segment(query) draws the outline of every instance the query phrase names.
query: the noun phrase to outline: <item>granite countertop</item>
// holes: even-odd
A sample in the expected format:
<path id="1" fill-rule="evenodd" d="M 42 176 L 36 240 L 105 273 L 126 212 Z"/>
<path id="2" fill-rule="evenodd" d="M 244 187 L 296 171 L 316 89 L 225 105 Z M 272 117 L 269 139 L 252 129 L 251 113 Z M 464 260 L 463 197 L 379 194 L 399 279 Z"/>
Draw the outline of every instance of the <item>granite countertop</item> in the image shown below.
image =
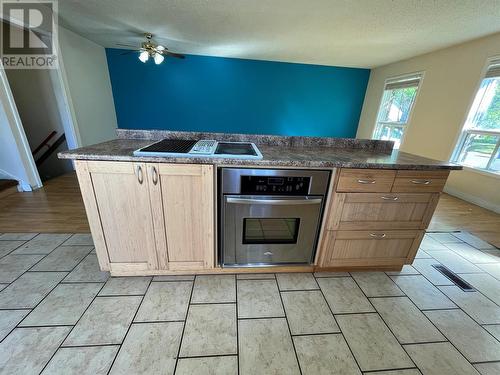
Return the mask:
<path id="1" fill-rule="evenodd" d="M 438 169 L 462 169 L 461 166 L 448 162 L 434 160 L 398 151 L 392 149 L 392 142 L 335 138 L 293 137 L 236 135 L 224 135 L 212 133 L 196 133 L 157 131 L 128 131 L 118 130 L 118 139 L 94 145 L 62 152 L 57 155 L 63 159 L 149 162 L 151 162 L 254 166 L 312 168 L 331 168 L 335 167 L 425 170 Z M 247 160 L 226 158 L 198 157 L 193 158 L 165 157 L 141 157 L 133 155 L 133 151 L 148 145 L 162 138 L 175 138 L 233 140 L 246 140 L 256 143 L 263 156 L 261 160 Z"/>

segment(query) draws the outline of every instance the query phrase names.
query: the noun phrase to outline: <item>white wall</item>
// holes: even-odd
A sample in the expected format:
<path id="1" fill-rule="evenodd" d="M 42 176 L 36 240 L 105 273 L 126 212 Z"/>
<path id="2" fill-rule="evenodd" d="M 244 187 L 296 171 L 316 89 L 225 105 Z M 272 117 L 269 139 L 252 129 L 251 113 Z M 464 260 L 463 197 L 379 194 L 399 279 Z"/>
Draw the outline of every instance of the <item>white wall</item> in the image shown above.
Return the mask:
<path id="1" fill-rule="evenodd" d="M 30 151 L 14 101 L 4 69 L 0 69 L 0 174 L 0 178 L 13 179 L 18 181 L 22 190 L 29 191 L 42 185 L 35 167 L 34 161 L 31 155 Z"/>
<path id="2" fill-rule="evenodd" d="M 116 137 L 117 122 L 105 51 L 103 47 L 63 27 L 59 27 L 59 35 L 60 51 L 62 55 L 62 71 L 70 107 L 77 125 L 81 146 L 102 142 Z"/>
<path id="3" fill-rule="evenodd" d="M 500 33 L 494 35 L 373 69 L 371 73 L 357 133 L 357 138 L 371 138 L 386 78 L 403 74 L 421 71 L 425 72 L 406 136 L 400 150 L 440 160 L 449 160 L 477 89 L 483 71 L 488 58 L 500 55 Z M 452 194 L 487 208 L 500 212 L 500 177 L 483 173 L 470 169 L 452 172 L 445 189 Z"/>

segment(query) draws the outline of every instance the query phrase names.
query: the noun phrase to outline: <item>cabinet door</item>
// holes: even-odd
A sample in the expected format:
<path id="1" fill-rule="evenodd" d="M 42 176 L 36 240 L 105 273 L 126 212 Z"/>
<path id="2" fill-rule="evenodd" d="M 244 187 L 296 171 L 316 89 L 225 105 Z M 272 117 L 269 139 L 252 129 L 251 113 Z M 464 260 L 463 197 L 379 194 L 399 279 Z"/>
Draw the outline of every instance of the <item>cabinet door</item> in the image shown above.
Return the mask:
<path id="1" fill-rule="evenodd" d="M 167 267 L 171 270 L 187 270 L 206 269 L 214 267 L 214 225 L 215 221 L 214 212 L 214 175 L 213 166 L 209 165 L 179 164 L 150 164 L 148 170 L 151 189 L 151 199 L 155 216 L 154 220 L 156 233 L 159 264 L 160 269 Z M 160 245 L 163 238 L 164 246 Z M 161 219 L 158 215 L 162 215 Z"/>
<path id="2" fill-rule="evenodd" d="M 94 194 L 110 265 L 111 271 L 129 270 L 148 270 L 157 268 L 156 250 L 151 206 L 149 197 L 148 180 L 146 174 L 146 165 L 142 163 L 118 162 L 98 162 L 87 162 L 87 164 L 93 187 Z"/>

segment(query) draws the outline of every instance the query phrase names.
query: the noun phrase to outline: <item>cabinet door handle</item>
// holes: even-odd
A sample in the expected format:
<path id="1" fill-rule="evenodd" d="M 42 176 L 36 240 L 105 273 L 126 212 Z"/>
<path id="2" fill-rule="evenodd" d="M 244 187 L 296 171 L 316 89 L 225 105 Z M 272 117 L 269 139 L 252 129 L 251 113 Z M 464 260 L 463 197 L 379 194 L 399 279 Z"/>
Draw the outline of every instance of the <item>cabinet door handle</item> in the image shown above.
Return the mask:
<path id="1" fill-rule="evenodd" d="M 431 180 L 411 180 L 411 183 L 421 185 L 429 185 L 431 182 Z"/>
<path id="2" fill-rule="evenodd" d="M 139 184 L 142 184 L 143 182 L 143 174 L 142 167 L 139 165 L 137 165 L 137 176 Z"/>
<path id="3" fill-rule="evenodd" d="M 385 238 L 386 236 L 386 234 L 384 233 L 370 233 L 370 236 L 374 238 L 379 238 L 377 239 Z"/>
<path id="4" fill-rule="evenodd" d="M 381 196 L 381 199 L 386 200 L 388 200 L 397 201 L 399 198 L 395 196 Z"/>
<path id="5" fill-rule="evenodd" d="M 357 182 L 361 184 L 374 184 L 377 182 L 374 180 L 358 179 Z"/>
<path id="6" fill-rule="evenodd" d="M 155 186 L 158 182 L 158 173 L 155 166 L 152 166 L 152 181 Z"/>

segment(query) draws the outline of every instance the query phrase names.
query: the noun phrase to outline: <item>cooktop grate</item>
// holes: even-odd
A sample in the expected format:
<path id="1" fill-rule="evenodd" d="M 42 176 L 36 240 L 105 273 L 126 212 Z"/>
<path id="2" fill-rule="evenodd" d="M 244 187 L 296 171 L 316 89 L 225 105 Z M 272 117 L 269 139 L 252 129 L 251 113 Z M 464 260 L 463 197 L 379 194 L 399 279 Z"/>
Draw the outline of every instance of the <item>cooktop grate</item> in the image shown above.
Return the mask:
<path id="1" fill-rule="evenodd" d="M 192 148 L 196 144 L 197 140 L 173 139 L 165 139 L 144 148 L 140 149 L 140 151 L 151 152 L 158 152 L 179 153 L 188 153 Z"/>

